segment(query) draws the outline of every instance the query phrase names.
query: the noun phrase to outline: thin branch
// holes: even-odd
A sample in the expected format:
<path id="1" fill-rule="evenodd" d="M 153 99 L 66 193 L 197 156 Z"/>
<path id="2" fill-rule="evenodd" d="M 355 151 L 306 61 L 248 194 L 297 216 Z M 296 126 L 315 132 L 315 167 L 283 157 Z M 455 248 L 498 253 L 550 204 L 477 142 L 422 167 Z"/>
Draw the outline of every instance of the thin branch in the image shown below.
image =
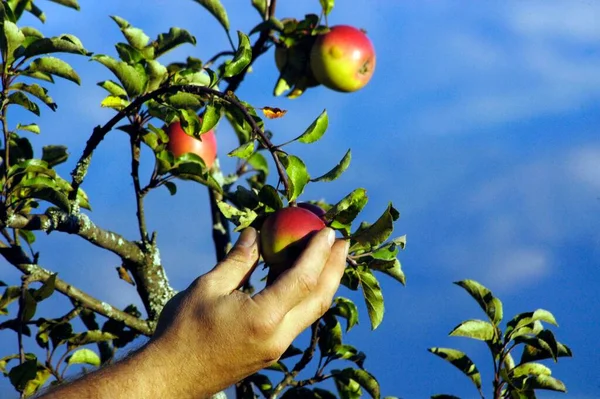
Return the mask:
<path id="1" fill-rule="evenodd" d="M 304 352 L 301 358 L 294 367 L 272 391 L 269 397 L 271 399 L 276 399 L 279 393 L 288 386 L 294 385 L 294 379 L 308 364 L 313 359 L 319 339 L 318 335 L 320 319 L 319 319 L 311 325 L 311 338 L 309 347 Z"/>
<path id="2" fill-rule="evenodd" d="M 222 51 L 216 54 L 207 61 L 203 66 L 203 68 L 210 68 L 210 66 L 215 63 L 217 59 L 223 56 L 235 55 L 235 51 L 229 51 L 225 50 L 227 51 Z"/>
<path id="3" fill-rule="evenodd" d="M 110 319 L 122 322 L 130 328 L 144 335 L 148 336 L 152 335 L 154 327 L 153 323 L 137 318 L 107 303 L 95 298 L 66 282 L 56 277 L 55 285 L 55 289 L 70 298 L 87 308 Z M 25 275 L 29 277 L 29 282 L 45 282 L 53 275 L 38 265 L 31 263 L 31 261 L 24 251 L 19 247 L 6 247 L 3 243 L 0 247 L 0 255 L 4 256 L 7 260 Z"/>
<path id="4" fill-rule="evenodd" d="M 140 156 L 140 140 L 138 132 L 132 132 L 130 138 L 132 160 L 131 167 L 131 174 L 133 181 L 136 199 L 136 206 L 137 210 L 136 212 L 141 239 L 143 243 L 147 242 L 149 238 L 146 225 L 143 200 L 144 196 L 141 188 L 139 176 Z"/>

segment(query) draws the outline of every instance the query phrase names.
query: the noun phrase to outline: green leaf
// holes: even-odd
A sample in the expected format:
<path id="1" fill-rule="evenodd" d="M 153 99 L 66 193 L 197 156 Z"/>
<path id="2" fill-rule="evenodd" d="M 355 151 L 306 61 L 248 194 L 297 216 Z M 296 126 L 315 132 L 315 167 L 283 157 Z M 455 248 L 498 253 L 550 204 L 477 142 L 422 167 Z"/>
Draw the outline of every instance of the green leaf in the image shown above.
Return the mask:
<path id="1" fill-rule="evenodd" d="M 265 206 L 267 211 L 275 211 L 283 208 L 283 203 L 276 189 L 269 185 L 264 185 L 260 190 L 258 194 L 259 199 Z"/>
<path id="2" fill-rule="evenodd" d="M 399 282 L 403 285 L 406 285 L 406 278 L 404 273 L 402 269 L 400 261 L 396 259 L 393 259 L 389 261 L 375 259 L 368 263 L 368 267 L 372 270 L 379 271 L 393 278 Z"/>
<path id="3" fill-rule="evenodd" d="M 40 38 L 29 44 L 25 50 L 18 56 L 22 56 L 27 59 L 36 56 L 43 54 L 56 53 L 68 53 L 84 55 L 91 55 L 91 53 L 86 50 L 80 40 L 76 36 L 68 34 L 64 34 L 59 36 L 50 38 Z"/>
<path id="4" fill-rule="evenodd" d="M 223 75 L 226 78 L 238 75 L 240 73 L 249 65 L 252 59 L 252 49 L 249 38 L 243 32 L 239 31 L 238 32 L 239 45 L 234 58 L 226 63 Z"/>
<path id="5" fill-rule="evenodd" d="M 347 374 L 343 371 L 337 370 L 332 370 L 332 373 L 334 380 L 340 399 L 358 399 L 362 398 L 362 392 L 361 387 L 359 383 L 353 379 L 349 378 Z"/>
<path id="6" fill-rule="evenodd" d="M 31 71 L 27 69 L 23 70 L 19 75 L 28 77 L 34 79 L 42 80 L 48 82 L 54 83 L 54 80 L 51 74 L 43 72 L 37 71 Z"/>
<path id="7" fill-rule="evenodd" d="M 40 134 L 40 129 L 38 125 L 34 123 L 25 125 L 18 123 L 16 127 L 16 130 L 25 131 L 32 132 L 30 133 Z"/>
<path id="8" fill-rule="evenodd" d="M 172 196 L 176 194 L 177 192 L 177 187 L 175 183 L 168 181 L 167 181 L 162 184 L 169 190 L 169 191 Z"/>
<path id="9" fill-rule="evenodd" d="M 68 211 L 70 210 L 70 203 L 66 194 L 57 184 L 55 181 L 47 177 L 41 176 L 22 180 L 19 185 L 19 188 L 27 189 L 24 198 L 35 198 L 49 202 L 57 206 L 63 210 Z"/>
<path id="10" fill-rule="evenodd" d="M 529 328 L 530 325 L 537 321 L 542 321 L 557 326 L 558 325 L 553 315 L 549 311 L 542 309 L 538 309 L 533 312 L 527 312 L 516 315 L 512 320 L 507 323 L 507 327 L 505 333 L 505 339 L 509 340 L 523 334 L 521 330 Z"/>
<path id="11" fill-rule="evenodd" d="M 511 370 L 509 375 L 512 377 L 516 377 L 532 375 L 551 375 L 551 369 L 541 363 L 529 362 L 520 365 L 516 367 Z"/>
<path id="12" fill-rule="evenodd" d="M 334 300 L 333 307 L 328 311 L 335 315 L 346 319 L 346 332 L 349 332 L 352 327 L 358 324 L 358 309 L 354 303 L 349 299 L 342 297 L 338 297 Z"/>
<path id="13" fill-rule="evenodd" d="M 455 349 L 434 347 L 435 348 L 429 348 L 428 351 L 447 361 L 456 367 L 466 375 L 475 385 L 479 389 L 481 389 L 481 377 L 477 368 L 470 358 L 464 353 Z"/>
<path id="14" fill-rule="evenodd" d="M 50 168 L 51 167 L 55 166 L 64 162 L 68 159 L 68 155 L 67 147 L 62 145 L 47 145 L 42 148 L 42 160 L 46 162 Z"/>
<path id="15" fill-rule="evenodd" d="M 332 10 L 334 6 L 335 1 L 333 0 L 320 0 L 320 3 L 322 8 L 325 15 L 328 15 Z"/>
<path id="16" fill-rule="evenodd" d="M 53 273 L 42 285 L 42 286 L 33 292 L 33 297 L 36 302 L 40 302 L 48 298 L 54 293 L 57 273 Z"/>
<path id="17" fill-rule="evenodd" d="M 194 0 L 208 10 L 218 21 L 224 28 L 227 32 L 230 28 L 228 17 L 225 9 L 222 4 L 219 0 Z"/>
<path id="18" fill-rule="evenodd" d="M 351 161 L 351 151 L 349 148 L 339 163 L 333 168 L 329 171 L 323 175 L 310 181 L 317 182 L 321 181 L 325 182 L 329 182 L 335 180 L 341 176 L 343 172 L 345 172 L 349 166 Z"/>
<path id="19" fill-rule="evenodd" d="M 372 398 L 376 399 L 380 399 L 380 389 L 379 384 L 374 376 L 365 370 L 361 369 L 348 368 L 341 371 L 349 378 L 359 383 L 359 385 L 367 391 Z"/>
<path id="20" fill-rule="evenodd" d="M 371 324 L 372 331 L 374 330 L 379 326 L 383 319 L 384 313 L 384 301 L 380 285 L 376 278 L 369 269 L 358 269 L 358 275 L 366 305 Z"/>
<path id="21" fill-rule="evenodd" d="M 125 62 L 116 60 L 110 56 L 98 54 L 100 55 L 94 55 L 91 59 L 100 63 L 106 67 L 115 75 L 126 91 L 130 98 L 142 94 L 145 90 L 148 78 L 142 65 L 131 66 Z"/>
<path id="22" fill-rule="evenodd" d="M 117 111 L 121 111 L 131 104 L 131 102 L 127 100 L 120 97 L 110 95 L 106 97 L 105 97 L 99 105 L 103 108 L 109 108 L 113 109 Z"/>
<path id="23" fill-rule="evenodd" d="M 342 228 L 349 231 L 349 227 L 352 222 L 364 207 L 368 201 L 368 197 L 366 195 L 366 190 L 363 188 L 358 188 L 353 191 L 336 204 L 329 209 L 324 216 L 324 220 L 331 222 L 331 226 L 334 228 Z"/>
<path id="24" fill-rule="evenodd" d="M 247 159 L 254 153 L 255 147 L 255 143 L 254 141 L 250 141 L 246 143 L 245 143 L 228 153 L 228 156 L 233 157 L 237 157 L 243 159 Z"/>
<path id="25" fill-rule="evenodd" d="M 320 352 L 324 355 L 330 355 L 336 346 L 337 347 L 342 344 L 342 327 L 333 314 L 327 313 L 322 319 L 324 323 L 320 325 L 319 332 L 319 337 L 318 344 Z"/>
<path id="26" fill-rule="evenodd" d="M 20 229 L 17 231 L 19 232 L 19 236 L 25 240 L 29 245 L 32 245 L 35 241 L 36 240 L 35 233 L 34 233 L 31 231 Z M 0 286 L 2 286 L 1 283 Z"/>
<path id="27" fill-rule="evenodd" d="M 525 384 L 525 388 L 533 390 L 536 389 L 541 389 L 562 392 L 567 392 L 565 384 L 561 381 L 555 378 L 548 375 L 537 375 L 531 377 L 527 379 Z"/>
<path id="28" fill-rule="evenodd" d="M 189 93 L 182 92 L 178 92 L 173 94 L 166 97 L 166 103 L 170 105 L 171 107 L 179 109 L 187 109 L 195 111 L 199 110 L 204 104 L 202 100 L 199 96 Z"/>
<path id="29" fill-rule="evenodd" d="M 98 330 L 91 330 L 81 333 L 75 334 L 68 338 L 67 341 L 69 350 L 85 345 L 92 343 L 104 342 L 116 339 L 117 337 L 116 335 Z"/>
<path id="30" fill-rule="evenodd" d="M 399 213 L 390 203 L 384 212 L 375 223 L 364 228 L 359 229 L 352 237 L 352 238 L 362 249 L 369 250 L 383 243 L 390 236 L 393 231 L 393 224 L 399 217 Z"/>
<path id="31" fill-rule="evenodd" d="M 215 127 L 219 121 L 221 117 L 221 113 L 222 107 L 220 104 L 212 102 L 206 105 L 205 111 L 201 118 L 202 120 L 200 131 L 201 134 L 209 131 Z M 247 160 L 247 157 L 243 158 Z"/>
<path id="32" fill-rule="evenodd" d="M 254 8 L 258 11 L 261 17 L 264 18 L 266 14 L 267 10 L 267 0 L 252 0 L 252 4 Z"/>
<path id="33" fill-rule="evenodd" d="M 362 352 L 360 352 L 354 347 L 352 345 L 342 344 L 343 345 L 338 345 L 332 349 L 332 351 L 328 354 L 329 358 L 334 359 L 347 360 L 352 362 L 356 364 L 362 368 L 366 359 L 366 355 Z"/>
<path id="34" fill-rule="evenodd" d="M 38 116 L 40 115 L 40 113 L 38 105 L 30 100 L 23 92 L 18 91 L 14 92 L 8 96 L 8 103 L 11 104 L 19 105 Z"/>
<path id="35" fill-rule="evenodd" d="M 543 330 L 538 332 L 537 336 L 533 337 L 523 336 L 519 336 L 513 339 L 517 343 L 524 343 L 535 348 L 544 353 L 550 358 L 552 358 L 555 362 L 557 361 L 559 348 L 558 347 L 558 343 L 555 338 L 553 333 L 549 330 Z"/>
<path id="36" fill-rule="evenodd" d="M 487 315 L 491 322 L 497 327 L 502 320 L 503 316 L 503 308 L 502 303 L 499 298 L 494 297 L 491 291 L 479 283 L 473 280 L 463 280 L 454 283 L 467 291 L 477 302 Z"/>
<path id="37" fill-rule="evenodd" d="M 125 43 L 117 43 L 115 46 L 120 59 L 130 65 L 134 66 L 144 60 L 144 56 L 141 51 L 130 45 Z"/>
<path id="38" fill-rule="evenodd" d="M 77 0 L 49 0 L 51 1 L 58 4 L 77 10 L 81 9 L 80 8 L 80 7 Z"/>
<path id="39" fill-rule="evenodd" d="M 35 378 L 29 380 L 24 389 L 23 392 L 26 397 L 30 396 L 37 392 L 41 388 L 42 388 L 48 379 L 52 375 L 49 369 L 38 363 Z"/>
<path id="40" fill-rule="evenodd" d="M 39 8 L 33 3 L 29 3 L 30 5 L 29 9 L 26 10 L 37 18 L 43 23 L 45 23 L 46 19 L 46 17 L 42 10 Z M 54 1 L 52 0 L 51 0 L 49 1 Z"/>
<path id="41" fill-rule="evenodd" d="M 265 175 L 269 173 L 268 164 L 266 158 L 260 153 L 259 152 L 255 152 L 247 159 L 248 163 L 249 164 L 257 171 L 264 173 Z"/>
<path id="42" fill-rule="evenodd" d="M 111 95 L 118 97 L 125 98 L 127 98 L 127 93 L 123 87 L 117 83 L 111 80 L 108 80 L 97 83 L 97 85 L 103 88 L 108 91 Z"/>
<path id="43" fill-rule="evenodd" d="M 147 46 L 150 39 L 141 29 L 133 27 L 129 24 L 129 22 L 122 18 L 117 16 L 110 16 L 116 22 L 124 36 L 130 45 L 135 48 L 139 50 L 143 49 Z"/>
<path id="44" fill-rule="evenodd" d="M 278 156 L 285 168 L 288 178 L 288 188 L 287 197 L 288 201 L 295 201 L 303 192 L 306 184 L 311 180 L 305 165 L 301 159 L 295 156 L 291 155 L 286 156 L 278 154 Z"/>
<path id="45" fill-rule="evenodd" d="M 174 27 L 170 28 L 169 32 L 160 34 L 155 41 L 150 44 L 154 47 L 154 54 L 155 60 L 169 51 L 183 44 L 188 43 L 196 46 L 196 38 L 184 29 Z"/>
<path id="46" fill-rule="evenodd" d="M 71 81 L 77 84 L 80 84 L 80 78 L 71 66 L 66 62 L 54 57 L 43 57 L 33 60 L 25 70 L 26 73 L 40 73 L 50 75 L 54 75 Z"/>
<path id="47" fill-rule="evenodd" d="M 56 105 L 51 97 L 47 95 L 47 89 L 43 88 L 37 84 L 27 84 L 19 82 L 14 84 L 10 88 L 10 90 L 17 90 L 29 93 L 44 102 L 48 107 L 54 111 L 57 109 L 57 105 Z"/>
<path id="48" fill-rule="evenodd" d="M 37 303 L 35 299 L 29 290 L 28 290 L 23 293 L 23 297 L 24 301 L 23 300 L 22 319 L 24 323 L 32 319 L 37 309 Z"/>
<path id="49" fill-rule="evenodd" d="M 38 364 L 36 359 L 30 359 L 14 367 L 9 371 L 8 376 L 10 381 L 14 388 L 20 392 L 24 390 L 26 386 L 29 381 L 35 379 L 37 374 Z"/>
<path id="50" fill-rule="evenodd" d="M 535 341 L 531 343 L 534 345 L 526 344 L 523 350 L 522 356 L 520 361 L 523 363 L 529 362 L 537 360 L 542 360 L 552 358 L 552 353 L 546 350 L 538 349 L 542 346 Z M 556 357 L 572 357 L 573 355 L 571 349 L 567 346 L 558 342 L 557 341 L 557 346 Z"/>
<path id="51" fill-rule="evenodd" d="M 7 64 L 12 64 L 16 56 L 15 51 L 21 46 L 25 39 L 25 36 L 17 26 L 15 23 L 5 20 L 2 25 L 3 27 L 3 31 L 0 35 L 0 48 L 3 54 L 6 59 Z"/>
<path id="52" fill-rule="evenodd" d="M 318 141 L 324 134 L 327 129 L 328 125 L 328 117 L 327 112 L 325 109 L 312 123 L 306 130 L 306 131 L 299 136 L 296 140 L 302 143 L 312 143 Z"/>
<path id="53" fill-rule="evenodd" d="M 7 313 L 6 308 L 9 304 L 13 302 L 19 298 L 21 294 L 21 290 L 19 286 L 10 286 L 5 289 L 3 294 L 0 298 L 0 314 L 6 315 Z"/>
<path id="54" fill-rule="evenodd" d="M 248 209 L 244 209 L 240 210 L 229 204 L 223 201 L 219 201 L 217 205 L 219 209 L 225 217 L 238 227 L 234 231 L 238 232 L 246 228 L 252 224 L 252 223 L 258 216 L 254 210 Z"/>
<path id="55" fill-rule="evenodd" d="M 146 67 L 146 72 L 148 76 L 148 82 L 147 91 L 153 91 L 159 88 L 168 77 L 168 72 L 166 67 L 161 64 L 157 61 L 153 60 L 148 60 Z"/>
<path id="56" fill-rule="evenodd" d="M 99 356 L 93 351 L 86 348 L 82 348 L 75 351 L 72 355 L 68 356 L 66 360 L 68 365 L 77 364 L 87 364 L 95 367 L 99 367 L 101 363 Z"/>
<path id="57" fill-rule="evenodd" d="M 479 340 L 484 341 L 493 341 L 497 338 L 495 328 L 492 324 L 486 321 L 480 320 L 468 320 L 463 322 L 456 327 L 450 332 L 449 336 L 460 336 Z"/>

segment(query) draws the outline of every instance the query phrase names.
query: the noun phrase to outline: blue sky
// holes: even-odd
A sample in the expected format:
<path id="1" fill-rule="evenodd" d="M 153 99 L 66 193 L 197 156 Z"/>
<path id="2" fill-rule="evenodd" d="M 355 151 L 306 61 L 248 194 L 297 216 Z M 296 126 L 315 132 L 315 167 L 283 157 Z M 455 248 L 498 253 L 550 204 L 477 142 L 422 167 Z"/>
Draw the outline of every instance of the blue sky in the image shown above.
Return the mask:
<path id="1" fill-rule="evenodd" d="M 317 87 L 294 101 L 271 96 L 277 73 L 270 53 L 258 61 L 237 95 L 253 104 L 287 108 L 286 118 L 268 123 L 280 143 L 299 134 L 326 107 L 331 125 L 323 140 L 311 146 L 293 145 L 288 149 L 304 158 L 313 176 L 327 171 L 350 147 L 353 151 L 352 167 L 336 182 L 309 186 L 303 198 L 336 201 L 358 185 L 366 188 L 371 199 L 362 218 L 373 221 L 391 200 L 401 214 L 396 233 L 408 235 L 407 250 L 400 256 L 409 284 L 404 288 L 382 277 L 387 315 L 378 330 L 370 333 L 364 307 L 361 302 L 361 323 L 346 339 L 367 353 L 366 367 L 379 378 L 383 394 L 415 399 L 446 391 L 469 399 L 477 394 L 460 372 L 425 351 L 430 346 L 451 346 L 467 351 L 480 367 L 489 393 L 490 377 L 484 345 L 445 336 L 460 320 L 483 317 L 476 304 L 452 281 L 469 278 L 482 282 L 504 301 L 506 316 L 543 307 L 553 312 L 561 327 L 554 330 L 560 340 L 572 347 L 575 357 L 551 366 L 556 377 L 566 382 L 570 398 L 585 399 L 600 396 L 599 368 L 600 297 L 596 292 L 600 254 L 600 151 L 598 107 L 600 96 L 600 3 L 580 0 L 547 2 L 542 0 L 495 2 L 437 1 L 357 1 L 337 3 L 329 24 L 351 24 L 367 30 L 377 50 L 377 68 L 371 83 L 355 94 L 341 94 Z M 120 15 L 153 37 L 175 25 L 189 30 L 199 39 L 196 47 L 184 46 L 164 58 L 177 61 L 190 54 L 205 60 L 228 45 L 220 26 L 197 4 L 190 0 L 112 1 L 84 2 L 79 13 L 44 3 L 48 21 L 42 28 L 46 35 L 75 33 L 91 52 L 115 55 L 113 44 L 122 39 L 109 15 Z M 151 194 L 148 201 L 149 227 L 158 230 L 162 258 L 174 286 L 179 290 L 214 264 L 206 190 L 198 186 L 183 183 L 177 196 L 171 198 L 165 190 Z M 39 123 L 44 134 L 32 139 L 37 148 L 50 143 L 67 143 L 74 159 L 79 155 L 93 127 L 108 120 L 113 112 L 98 108 L 104 93 L 94 83 L 112 77 L 104 67 L 73 56 L 66 57 L 82 76 L 82 87 L 60 81 L 49 92 L 60 106 L 57 113 L 44 110 Z M 92 217 L 99 225 L 137 238 L 132 188 L 128 174 L 127 139 L 115 131 L 98 148 L 85 186 L 94 207 Z M 137 301 L 135 290 L 114 277 L 118 259 L 74 237 L 38 237 L 42 264 L 102 299 L 121 306 Z M 257 16 L 247 2 L 225 1 L 233 29 L 250 30 Z M 317 0 L 301 2 L 279 1 L 277 17 L 298 16 L 319 9 Z M 220 155 L 233 149 L 235 138 L 223 123 L 219 135 Z M 7 266 L 0 268 L 0 279 L 16 283 L 18 274 Z M 31 116 L 14 112 L 13 117 L 32 122 Z M 58 170 L 67 177 L 73 161 Z M 150 154 L 145 154 L 146 172 L 151 166 Z M 562 397 L 542 391 L 540 398 Z M 8 342 L 0 344 L 3 353 L 8 353 Z M 2 342 L 14 336 L 1 334 Z M 224 168 L 233 164 L 223 158 Z"/>

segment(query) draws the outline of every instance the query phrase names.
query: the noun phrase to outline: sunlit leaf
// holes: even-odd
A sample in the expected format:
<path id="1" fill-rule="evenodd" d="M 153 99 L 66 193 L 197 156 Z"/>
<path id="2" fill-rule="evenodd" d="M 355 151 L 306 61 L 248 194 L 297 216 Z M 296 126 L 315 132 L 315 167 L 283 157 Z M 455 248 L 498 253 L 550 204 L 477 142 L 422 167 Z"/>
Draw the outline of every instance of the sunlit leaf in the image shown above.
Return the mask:
<path id="1" fill-rule="evenodd" d="M 333 168 L 329 171 L 323 175 L 317 178 L 312 179 L 311 181 L 316 182 L 322 181 L 327 182 L 335 180 L 340 177 L 345 170 L 349 167 L 351 160 L 351 150 L 349 149 L 345 154 L 340 162 Z"/>
<path id="2" fill-rule="evenodd" d="M 223 26 L 225 30 L 229 30 L 230 28 L 228 17 L 225 9 L 222 4 L 219 0 L 194 0 L 208 10 L 219 22 Z"/>
<path id="3" fill-rule="evenodd" d="M 459 336 L 485 341 L 492 341 L 497 338 L 495 328 L 492 324 L 486 321 L 480 320 L 468 320 L 463 322 L 456 327 L 450 332 L 449 336 Z"/>
<path id="4" fill-rule="evenodd" d="M 454 283 L 467 291 L 477 302 L 487 315 L 492 323 L 497 326 L 501 321 L 503 317 L 503 309 L 501 300 L 492 295 L 491 291 L 479 283 L 473 280 L 463 280 Z"/>
<path id="5" fill-rule="evenodd" d="M 82 348 L 75 351 L 72 355 L 68 356 L 66 360 L 68 365 L 77 364 L 85 364 L 90 365 L 95 367 L 99 367 L 101 363 L 100 358 L 95 352 L 86 348 Z"/>
<path id="6" fill-rule="evenodd" d="M 226 63 L 223 75 L 225 77 L 231 77 L 237 75 L 243 71 L 250 63 L 252 59 L 252 50 L 249 38 L 242 32 L 238 30 L 238 37 L 239 43 L 238 48 L 234 56 L 234 58 Z"/>
<path id="7" fill-rule="evenodd" d="M 286 171 L 288 178 L 288 190 L 287 195 L 288 201 L 295 201 L 303 192 L 306 185 L 309 181 L 310 177 L 303 161 L 299 158 L 293 155 L 289 155 L 285 156 L 281 155 L 280 159 Z"/>
<path id="8" fill-rule="evenodd" d="M 429 348 L 428 351 L 447 361 L 456 367 L 464 373 L 475 385 L 479 390 L 481 387 L 481 376 L 477 368 L 470 358 L 464 353 L 455 349 L 445 348 Z"/>
<path id="9" fill-rule="evenodd" d="M 324 134 L 328 126 L 328 117 L 327 112 L 325 109 L 312 123 L 306 130 L 306 131 L 299 136 L 297 140 L 302 143 L 311 143 L 315 142 L 321 138 Z"/>
<path id="10" fill-rule="evenodd" d="M 80 85 L 80 78 L 71 66 L 63 60 L 53 57 L 43 57 L 33 60 L 25 70 L 26 73 L 39 73 L 57 76 L 71 81 Z"/>

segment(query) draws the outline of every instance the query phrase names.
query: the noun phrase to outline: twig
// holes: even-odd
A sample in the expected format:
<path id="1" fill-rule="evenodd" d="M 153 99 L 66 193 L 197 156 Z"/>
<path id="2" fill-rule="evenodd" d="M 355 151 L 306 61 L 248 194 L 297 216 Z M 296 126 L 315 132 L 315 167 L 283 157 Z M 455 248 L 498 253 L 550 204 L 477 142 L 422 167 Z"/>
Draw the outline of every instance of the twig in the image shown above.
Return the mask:
<path id="1" fill-rule="evenodd" d="M 294 379 L 300 371 L 304 369 L 308 363 L 312 360 L 319 340 L 318 336 L 320 319 L 319 319 L 311 325 L 311 338 L 309 347 L 304 352 L 301 358 L 294 367 L 272 391 L 268 399 L 276 399 L 279 393 L 288 386 L 294 385 Z"/>
<path id="2" fill-rule="evenodd" d="M 136 212 L 139 230 L 142 242 L 146 243 L 149 238 L 146 225 L 143 200 L 144 196 L 141 188 L 139 176 L 140 156 L 140 139 L 137 131 L 131 133 L 130 139 L 132 160 L 131 167 L 131 174 L 133 181 L 136 199 L 136 206 L 137 210 Z"/>

